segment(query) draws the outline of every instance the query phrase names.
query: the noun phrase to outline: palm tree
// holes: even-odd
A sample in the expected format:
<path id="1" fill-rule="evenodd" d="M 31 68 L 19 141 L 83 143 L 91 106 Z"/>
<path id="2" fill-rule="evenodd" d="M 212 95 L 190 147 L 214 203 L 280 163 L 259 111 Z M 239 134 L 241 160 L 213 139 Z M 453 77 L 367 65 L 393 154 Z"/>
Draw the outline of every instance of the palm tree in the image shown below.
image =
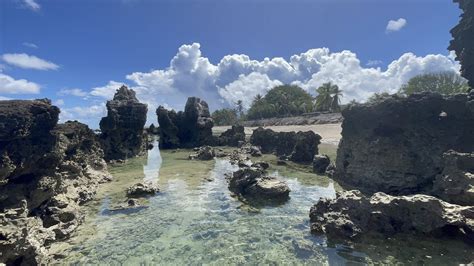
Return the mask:
<path id="1" fill-rule="evenodd" d="M 331 97 L 332 91 L 332 87 L 333 85 L 329 82 L 330 83 L 325 83 L 316 90 L 317 94 L 318 94 L 316 98 L 316 110 L 321 111 L 326 111 L 330 109 L 332 101 L 332 95 Z"/>
<path id="2" fill-rule="evenodd" d="M 263 100 L 263 96 L 261 94 L 257 94 L 254 98 L 254 102 L 257 103 L 261 102 Z"/>
<path id="3" fill-rule="evenodd" d="M 330 110 L 333 112 L 339 112 L 340 110 L 340 97 L 342 97 L 342 92 L 337 85 L 332 85 L 331 88 L 332 99 L 331 104 Z"/>

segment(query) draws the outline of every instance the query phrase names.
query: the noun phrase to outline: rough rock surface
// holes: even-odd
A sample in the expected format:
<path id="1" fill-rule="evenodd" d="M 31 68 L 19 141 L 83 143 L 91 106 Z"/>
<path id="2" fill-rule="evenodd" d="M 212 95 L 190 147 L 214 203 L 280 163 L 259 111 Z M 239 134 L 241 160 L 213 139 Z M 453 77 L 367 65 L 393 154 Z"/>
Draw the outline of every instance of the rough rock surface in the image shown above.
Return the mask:
<path id="1" fill-rule="evenodd" d="M 447 235 L 474 240 L 474 207 L 449 204 L 434 197 L 420 194 L 409 196 L 392 196 L 379 192 L 369 198 L 364 196 L 360 191 L 354 190 L 341 192 L 335 199 L 327 199 L 321 200 L 310 209 L 311 231 L 316 234 L 324 233 L 330 238 L 344 238 L 354 239 L 368 233 L 379 233 L 387 237 L 398 233 L 417 233 L 422 235 L 443 236 Z"/>
<path id="2" fill-rule="evenodd" d="M 160 126 L 160 147 L 164 149 L 183 148 L 189 148 L 207 145 L 212 145 L 216 144 L 216 140 L 212 134 L 213 121 L 210 115 L 208 104 L 204 101 L 195 97 L 191 97 L 187 100 L 184 112 L 181 111 L 177 113 L 174 110 L 168 111 L 164 107 L 160 106 L 157 110 L 158 121 Z"/>
<path id="3" fill-rule="evenodd" d="M 77 122 L 69 122 L 57 125 L 59 109 L 51 105 L 50 100 L 36 100 L 32 101 L 0 101 L 0 164 L 3 168 L 0 172 L 0 211 L 4 215 L 0 215 L 0 262 L 15 263 L 40 263 L 47 257 L 45 244 L 68 237 L 72 231 L 76 229 L 83 218 L 79 210 L 79 204 L 90 200 L 94 195 L 99 183 L 110 180 L 100 143 L 94 132 L 85 125 Z"/>
<path id="4" fill-rule="evenodd" d="M 321 136 L 311 131 L 303 132 L 275 132 L 270 129 L 266 129 L 259 127 L 253 131 L 250 141 L 253 145 L 260 146 L 263 153 L 276 153 L 277 156 L 290 159 L 292 161 L 300 163 L 307 163 L 312 162 L 315 155 L 318 154 L 318 145 L 320 144 Z"/>
<path id="5" fill-rule="evenodd" d="M 330 164 L 330 160 L 329 156 L 325 155 L 315 155 L 313 161 L 313 172 L 317 174 L 322 174 L 326 173 L 326 170 Z"/>
<path id="6" fill-rule="evenodd" d="M 142 183 L 137 183 L 133 185 L 127 189 L 126 193 L 128 197 L 143 197 L 153 195 L 159 192 L 159 188 L 155 185 L 150 183 L 146 183 L 140 182 Z"/>
<path id="7" fill-rule="evenodd" d="M 245 131 L 243 126 L 239 125 L 234 125 L 229 129 L 222 133 L 218 138 L 218 144 L 222 146 L 225 146 L 238 147 L 240 141 L 245 141 Z"/>
<path id="8" fill-rule="evenodd" d="M 102 118 L 100 122 L 100 128 L 102 132 L 101 137 L 106 160 L 127 159 L 141 154 L 146 151 L 147 141 L 147 136 L 144 130 L 144 126 L 147 118 L 147 105 L 139 102 L 134 91 L 122 85 L 117 91 L 112 100 L 107 102 L 107 116 Z"/>
<path id="9" fill-rule="evenodd" d="M 443 153 L 451 149 L 461 152 L 473 152 L 474 145 L 474 101 L 469 99 L 467 94 L 462 94 L 447 96 L 429 93 L 411 95 L 405 98 L 397 96 L 389 97 L 382 101 L 372 104 L 352 105 L 343 111 L 342 138 L 338 150 L 335 178 L 343 185 L 355 187 L 366 193 L 383 192 L 397 195 L 412 194 L 424 192 L 432 186 L 436 176 L 440 174 L 444 165 Z"/>
<path id="10" fill-rule="evenodd" d="M 233 173 L 229 180 L 229 190 L 247 199 L 260 201 L 283 202 L 289 199 L 290 189 L 286 183 L 277 179 L 277 178 L 266 175 L 265 170 L 262 166 L 256 164 L 250 167 L 242 165 L 240 169 Z"/>
<path id="11" fill-rule="evenodd" d="M 469 205 L 474 206 L 474 153 L 460 153 L 453 151 L 449 151 L 443 154 L 444 169 L 434 180 L 432 194 L 448 202 L 461 205 Z"/>
<path id="12" fill-rule="evenodd" d="M 194 160 L 211 160 L 216 156 L 216 152 L 212 147 L 208 146 L 202 146 L 204 147 L 195 148 L 196 152 L 189 155 L 189 159 Z"/>

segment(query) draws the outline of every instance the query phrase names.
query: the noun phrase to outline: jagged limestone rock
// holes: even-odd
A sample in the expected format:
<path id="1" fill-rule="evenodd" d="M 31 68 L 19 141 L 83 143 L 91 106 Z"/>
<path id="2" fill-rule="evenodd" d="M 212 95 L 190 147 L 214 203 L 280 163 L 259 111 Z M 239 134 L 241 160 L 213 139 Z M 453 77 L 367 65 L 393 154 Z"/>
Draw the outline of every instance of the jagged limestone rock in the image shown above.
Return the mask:
<path id="1" fill-rule="evenodd" d="M 213 121 L 210 115 L 208 104 L 204 101 L 195 97 L 189 97 L 186 103 L 185 110 L 177 113 L 173 110 L 168 111 L 162 106 L 158 107 L 157 112 L 158 120 L 160 128 L 160 147 L 164 149 L 183 148 L 190 148 L 208 145 L 214 145 L 218 142 L 212 134 Z"/>
<path id="2" fill-rule="evenodd" d="M 468 107 L 472 103 L 467 94 L 447 96 L 429 93 L 411 95 L 407 97 L 393 96 L 387 98 L 380 102 L 357 105 L 352 105 L 343 111 L 342 138 L 338 149 L 335 178 L 342 185 L 347 185 L 355 187 L 365 193 L 383 192 L 395 195 L 426 193 L 431 187 L 437 175 L 441 173 L 444 166 L 443 153 L 451 149 L 461 152 L 472 152 L 474 148 L 474 111 Z"/>
<path id="3" fill-rule="evenodd" d="M 135 91 L 122 85 L 117 91 L 113 99 L 107 102 L 107 116 L 102 118 L 100 122 L 101 136 L 102 143 L 106 161 L 130 158 L 144 153 L 147 149 L 147 136 L 144 130 L 144 126 L 147 118 L 147 105 L 139 102 L 136 96 Z"/>

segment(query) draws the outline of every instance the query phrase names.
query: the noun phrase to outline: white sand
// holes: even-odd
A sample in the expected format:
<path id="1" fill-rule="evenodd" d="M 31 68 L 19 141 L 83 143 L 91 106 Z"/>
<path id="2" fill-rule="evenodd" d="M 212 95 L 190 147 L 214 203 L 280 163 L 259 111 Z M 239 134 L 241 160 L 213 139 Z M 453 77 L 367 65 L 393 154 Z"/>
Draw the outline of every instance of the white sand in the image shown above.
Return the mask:
<path id="1" fill-rule="evenodd" d="M 299 131 L 306 131 L 311 130 L 320 135 L 322 138 L 321 142 L 324 143 L 337 145 L 341 137 L 341 132 L 342 128 L 340 123 L 335 124 L 330 124 L 308 125 L 302 125 L 280 126 L 267 126 L 263 128 L 269 128 L 273 130 L 278 132 Z M 217 126 L 212 129 L 214 134 L 218 135 L 227 130 L 231 126 Z M 256 127 L 245 127 L 245 132 L 247 136 L 250 136 Z"/>

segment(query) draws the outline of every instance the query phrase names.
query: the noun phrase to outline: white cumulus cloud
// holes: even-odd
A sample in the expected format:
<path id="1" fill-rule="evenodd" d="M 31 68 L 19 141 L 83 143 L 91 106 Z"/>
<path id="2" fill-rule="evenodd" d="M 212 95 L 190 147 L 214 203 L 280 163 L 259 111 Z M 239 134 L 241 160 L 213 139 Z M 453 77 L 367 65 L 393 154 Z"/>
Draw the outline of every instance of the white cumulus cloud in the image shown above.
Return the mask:
<path id="1" fill-rule="evenodd" d="M 3 54 L 2 57 L 3 61 L 4 61 L 9 64 L 18 67 L 27 69 L 46 70 L 55 70 L 59 68 L 59 66 L 49 61 L 30 55 L 23 53 L 19 54 L 16 53 L 12 54 Z"/>
<path id="2" fill-rule="evenodd" d="M 5 74 L 0 73 L 0 93 L 9 94 L 38 94 L 40 91 L 40 85 L 37 84 L 24 79 L 19 79 L 17 80 L 12 77 Z"/>
<path id="3" fill-rule="evenodd" d="M 386 31 L 389 33 L 390 32 L 398 31 L 400 30 L 407 25 L 407 20 L 403 18 L 399 18 L 398 20 L 389 20 L 389 21 L 386 27 Z"/>
<path id="4" fill-rule="evenodd" d="M 79 106 L 67 108 L 61 108 L 61 112 L 59 117 L 61 124 L 69 120 L 77 120 L 87 124 L 93 128 L 99 128 L 99 124 L 100 118 L 106 116 L 106 110 L 105 104 L 106 103 L 88 106 Z"/>
<path id="5" fill-rule="evenodd" d="M 199 44 L 195 43 L 190 45 L 184 45 L 179 48 L 177 54 L 171 59 L 168 67 L 147 72 L 133 72 L 126 76 L 127 82 L 109 81 L 105 86 L 93 88 L 88 94 L 100 99 L 111 99 L 118 88 L 124 83 L 136 91 L 139 100 L 148 104 L 149 112 L 149 122 L 156 123 L 155 109 L 160 105 L 167 105 L 178 110 L 183 109 L 187 97 L 192 96 L 200 97 L 208 102 L 212 109 L 230 106 L 235 106 L 236 100 L 242 100 L 246 109 L 256 94 L 264 94 L 272 87 L 283 84 L 297 85 L 314 95 L 316 88 L 326 82 L 332 82 L 338 85 L 343 91 L 342 103 L 346 103 L 354 99 L 360 102 L 364 101 L 374 93 L 386 92 L 393 93 L 398 91 L 400 87 L 412 77 L 420 74 L 444 71 L 454 71 L 459 72 L 459 64 L 451 55 L 431 54 L 424 56 L 418 56 L 412 53 L 405 53 L 385 67 L 380 65 L 376 68 L 362 64 L 357 55 L 350 51 L 331 52 L 328 48 L 321 48 L 311 49 L 305 52 L 291 56 L 287 59 L 280 57 L 255 60 L 244 54 L 227 55 L 215 64 L 202 54 Z"/>

